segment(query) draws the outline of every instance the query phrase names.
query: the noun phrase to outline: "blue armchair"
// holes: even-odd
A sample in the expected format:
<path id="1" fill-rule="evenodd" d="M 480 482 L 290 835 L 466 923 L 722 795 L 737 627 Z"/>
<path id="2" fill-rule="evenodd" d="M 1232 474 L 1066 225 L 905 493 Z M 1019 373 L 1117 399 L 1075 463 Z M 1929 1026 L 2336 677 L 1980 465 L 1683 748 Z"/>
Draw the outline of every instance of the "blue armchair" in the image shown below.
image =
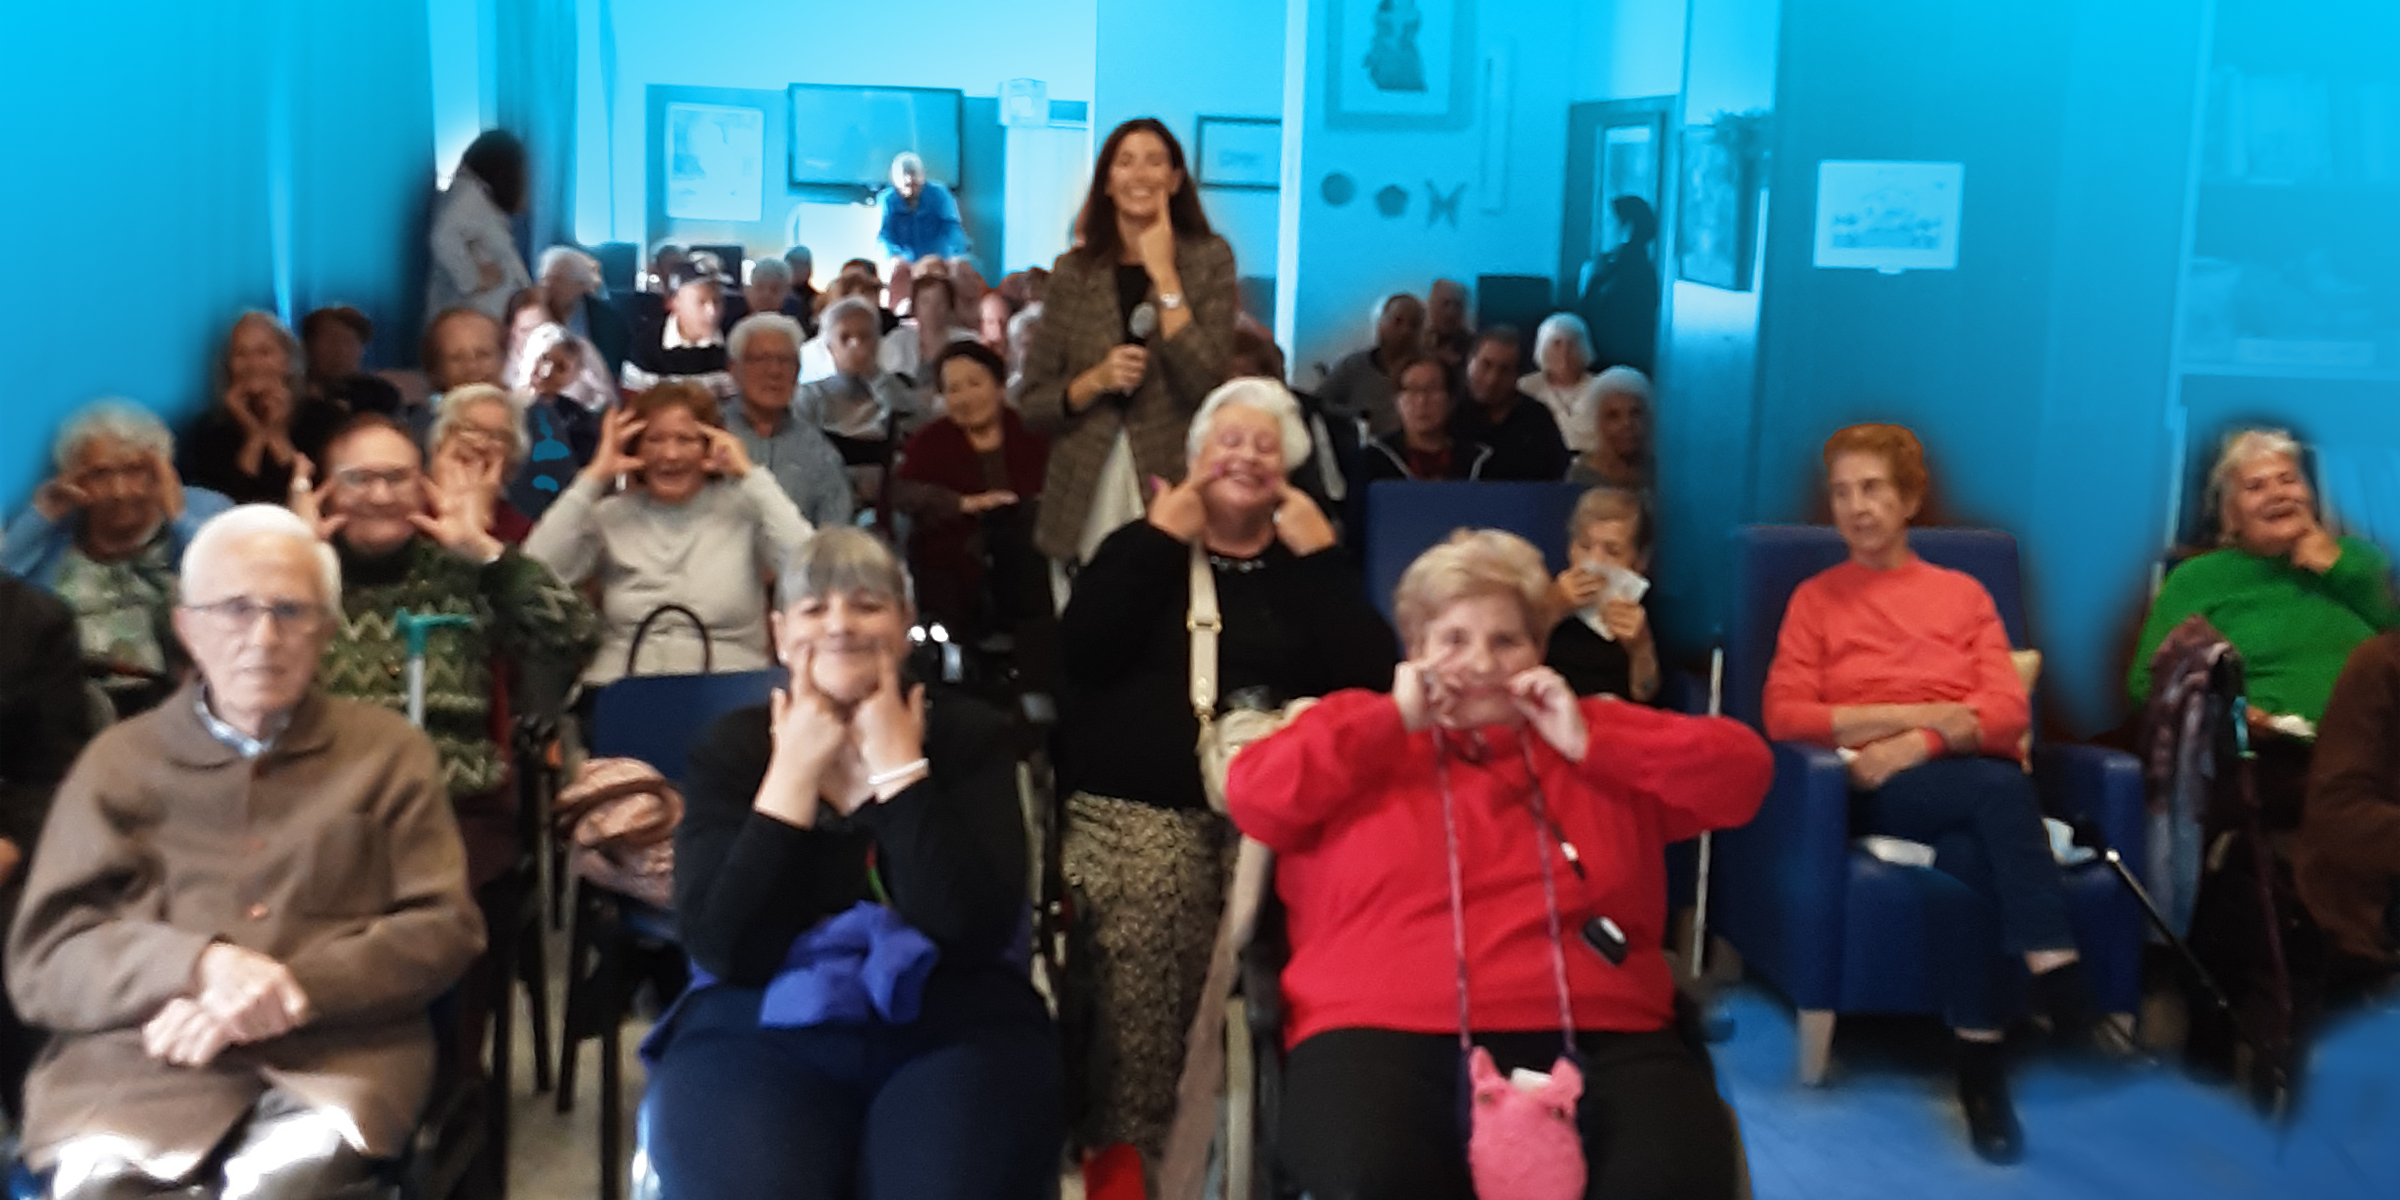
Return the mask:
<path id="1" fill-rule="evenodd" d="M 1832 750 L 1786 741 L 1775 745 L 1776 774 L 1769 794 L 1752 823 L 1716 836 L 1712 894 L 1712 927 L 1739 951 L 1748 969 L 1783 993 L 1799 1011 L 1799 1073 L 1805 1083 L 1822 1082 L 1838 1013 L 1934 1013 L 1939 1005 L 1924 951 L 1928 929 L 1997 924 L 1992 906 L 1959 882 L 1928 869 L 1887 864 L 1852 845 L 1847 771 Z M 1727 623 L 1725 713 L 1760 728 L 1762 692 L 1790 595 L 1803 580 L 1845 559 L 1846 547 L 1829 527 L 1752 526 L 1734 531 L 1733 610 Z M 2129 862 L 2143 863 L 2144 797 L 2141 770 L 2133 757 L 2098 747 L 2036 744 L 2033 760 L 2038 793 L 2050 816 L 2091 815 Z M 2139 1007 L 2144 929 L 2138 904 L 2103 864 L 2071 869 L 2067 883 L 2074 929 L 2102 1009 L 2121 1016 Z M 2010 535 L 1993 531 L 1930 529 L 1911 532 L 1911 548 L 1927 561 L 1971 574 L 1991 593 L 2014 646 L 2027 644 L 2016 544 Z M 2022 985 L 2020 962 L 2010 968 Z"/>

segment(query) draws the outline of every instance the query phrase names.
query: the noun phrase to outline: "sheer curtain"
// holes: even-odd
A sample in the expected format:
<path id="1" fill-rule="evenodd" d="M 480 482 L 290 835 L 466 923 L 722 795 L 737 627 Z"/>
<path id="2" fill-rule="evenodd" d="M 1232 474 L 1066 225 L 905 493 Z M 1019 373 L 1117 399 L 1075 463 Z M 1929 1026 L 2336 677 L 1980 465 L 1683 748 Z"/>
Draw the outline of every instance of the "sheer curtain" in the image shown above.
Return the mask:
<path id="1" fill-rule="evenodd" d="M 509 0 L 495 6 L 494 41 L 498 124 L 520 138 L 527 149 L 529 168 L 527 211 L 519 232 L 529 259 L 536 260 L 544 248 L 572 240 L 577 82 L 577 24 L 574 0 Z"/>

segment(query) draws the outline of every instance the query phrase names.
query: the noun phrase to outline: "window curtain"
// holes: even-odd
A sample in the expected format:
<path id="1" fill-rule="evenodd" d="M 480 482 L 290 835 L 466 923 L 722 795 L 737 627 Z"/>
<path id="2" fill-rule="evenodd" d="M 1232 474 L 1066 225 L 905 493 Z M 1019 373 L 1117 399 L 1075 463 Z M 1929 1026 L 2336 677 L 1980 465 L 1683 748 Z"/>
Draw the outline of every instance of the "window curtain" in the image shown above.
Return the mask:
<path id="1" fill-rule="evenodd" d="M 498 122 L 525 143 L 529 162 L 528 204 L 519 233 L 530 261 L 548 247 L 572 240 L 577 82 L 577 24 L 574 0 L 508 0 L 495 6 L 494 45 Z"/>

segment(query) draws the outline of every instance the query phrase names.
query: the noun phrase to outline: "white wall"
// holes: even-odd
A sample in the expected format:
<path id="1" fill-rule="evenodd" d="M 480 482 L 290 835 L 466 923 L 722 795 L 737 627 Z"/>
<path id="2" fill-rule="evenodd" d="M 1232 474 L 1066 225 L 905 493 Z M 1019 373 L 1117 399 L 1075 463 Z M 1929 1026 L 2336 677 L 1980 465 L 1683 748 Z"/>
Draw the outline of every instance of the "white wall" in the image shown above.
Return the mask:
<path id="1" fill-rule="evenodd" d="M 1181 9 L 1134 0 L 1116 0 L 1099 9 L 1092 135 L 1095 149 L 1118 123 L 1136 117 L 1157 117 L 1173 131 L 1189 156 L 1197 153 L 1198 116 L 1279 118 L 1283 111 L 1286 0 L 1216 0 L 1208 5 L 1206 21 L 1189 20 Z M 1200 191 L 1203 207 L 1216 231 L 1229 241 L 1243 275 L 1275 274 L 1279 201 L 1275 192 L 1211 188 Z"/>
<path id="2" fill-rule="evenodd" d="M 1681 90 L 1687 0 L 1588 0 L 1576 7 L 1573 28 L 1575 73 L 1573 97 L 1574 101 L 1627 99 L 1674 94 Z"/>
<path id="3" fill-rule="evenodd" d="M 609 27 L 598 36 L 601 58 L 613 57 L 613 94 L 604 98 L 611 110 L 581 114 L 585 148 L 594 146 L 589 130 L 613 117 L 613 130 L 599 142 L 609 160 L 609 240 L 643 242 L 648 225 L 646 95 L 653 84 L 780 90 L 793 82 L 957 88 L 970 96 L 994 96 L 1001 81 L 1019 77 L 1045 80 L 1054 99 L 1087 100 L 1093 96 L 1097 0 L 1017 0 L 1008 4 L 943 3 L 929 7 L 786 0 L 599 0 L 598 9 Z M 838 267 L 855 213 L 829 212 L 813 223 L 805 210 L 802 222 L 843 230 L 842 236 L 822 240 L 807 234 L 819 264 Z M 768 147 L 769 171 L 781 172 L 783 147 Z M 592 206 L 578 202 L 579 223 L 597 214 Z"/>
<path id="4" fill-rule="evenodd" d="M 1578 40 L 1560 33 L 1575 29 L 1578 0 L 1468 0 L 1477 10 L 1478 53 L 1505 52 L 1511 83 L 1503 170 L 1489 181 L 1481 174 L 1490 117 L 1476 88 L 1474 122 L 1465 130 L 1370 131 L 1327 127 L 1325 78 L 1330 24 L 1338 7 L 1324 0 L 1293 0 L 1292 29 L 1306 29 L 1302 64 L 1299 187 L 1286 189 L 1278 335 L 1287 346 L 1296 382 L 1314 384 L 1316 369 L 1369 340 L 1368 311 L 1377 296 L 1401 289 L 1421 294 L 1436 276 L 1471 280 L 1484 272 L 1552 276 L 1558 258 L 1568 106 L 1579 94 Z M 1446 196 L 1463 186 L 1455 226 L 1447 218 L 1429 225 L 1429 185 Z M 1339 171 L 1355 181 L 1357 195 L 1344 206 L 1330 205 L 1321 191 L 1327 175 Z M 1408 197 L 1403 215 L 1388 220 L 1378 212 L 1374 196 L 1386 186 L 1398 186 Z M 1345 60 L 1365 49 L 1344 44 Z"/>

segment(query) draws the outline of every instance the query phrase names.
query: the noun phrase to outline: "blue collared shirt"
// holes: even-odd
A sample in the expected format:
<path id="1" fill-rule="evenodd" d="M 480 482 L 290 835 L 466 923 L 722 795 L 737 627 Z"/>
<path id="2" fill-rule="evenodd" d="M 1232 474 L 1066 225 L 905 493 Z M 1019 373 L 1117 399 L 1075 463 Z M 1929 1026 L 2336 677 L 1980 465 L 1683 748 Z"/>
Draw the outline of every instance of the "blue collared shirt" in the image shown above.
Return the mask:
<path id="1" fill-rule="evenodd" d="M 195 708 L 204 727 L 211 736 L 234 751 L 245 760 L 255 760 L 268 751 L 289 725 L 290 711 L 273 714 L 268 719 L 264 737 L 253 738 L 220 719 L 211 709 L 207 689 L 204 685 L 198 690 L 195 700 Z"/>
<path id="2" fill-rule="evenodd" d="M 952 257 L 966 252 L 966 240 L 955 198 L 944 185 L 929 179 L 924 181 L 913 208 L 896 188 L 886 188 L 880 196 L 881 220 L 877 237 L 887 255 L 915 260 L 930 254 Z"/>

